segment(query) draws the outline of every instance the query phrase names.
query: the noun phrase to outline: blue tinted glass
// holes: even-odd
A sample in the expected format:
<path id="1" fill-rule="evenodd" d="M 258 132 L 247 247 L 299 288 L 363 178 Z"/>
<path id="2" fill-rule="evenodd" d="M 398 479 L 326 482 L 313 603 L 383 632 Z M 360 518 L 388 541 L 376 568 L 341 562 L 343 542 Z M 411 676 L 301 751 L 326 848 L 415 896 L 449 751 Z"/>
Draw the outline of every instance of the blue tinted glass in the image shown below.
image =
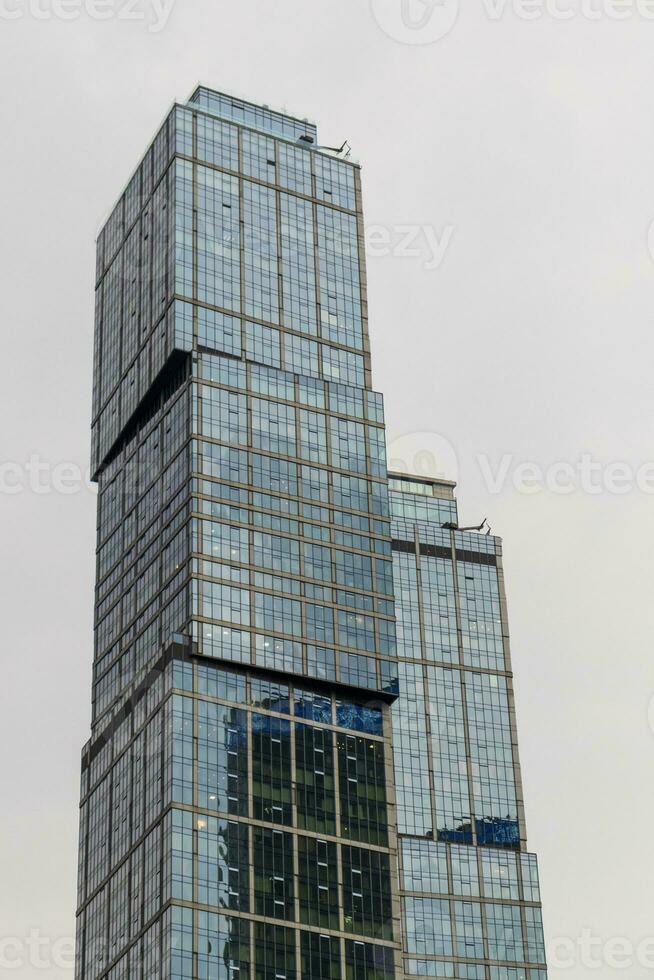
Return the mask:
<path id="1" fill-rule="evenodd" d="M 267 679 L 253 676 L 251 680 L 251 704 L 272 711 L 289 714 L 289 686 Z"/>
<path id="2" fill-rule="evenodd" d="M 297 716 L 325 723 L 332 723 L 331 706 L 331 698 L 320 695 L 313 692 L 295 689 L 294 695 L 295 699 L 295 714 Z"/>
<path id="3" fill-rule="evenodd" d="M 392 661 L 381 661 L 381 669 L 382 689 L 385 693 L 399 695 L 400 691 L 398 673 L 398 664 Z"/>
<path id="4" fill-rule="evenodd" d="M 477 839 L 480 845 L 491 845 L 510 847 L 518 847 L 520 842 L 518 822 L 510 819 L 492 818 L 476 819 Z"/>
<path id="5" fill-rule="evenodd" d="M 337 699 L 336 706 L 336 717 L 338 726 L 370 734 L 383 735 L 383 716 L 380 708 L 357 704 L 350 701 L 342 701 Z"/>

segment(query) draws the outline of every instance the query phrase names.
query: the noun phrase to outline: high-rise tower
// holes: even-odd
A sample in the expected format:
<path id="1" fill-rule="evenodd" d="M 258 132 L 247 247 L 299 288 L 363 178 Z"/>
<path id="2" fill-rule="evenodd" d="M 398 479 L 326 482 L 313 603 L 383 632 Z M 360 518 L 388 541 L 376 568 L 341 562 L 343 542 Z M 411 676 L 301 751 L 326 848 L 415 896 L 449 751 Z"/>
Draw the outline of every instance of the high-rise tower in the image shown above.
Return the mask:
<path id="1" fill-rule="evenodd" d="M 452 483 L 392 473 L 389 478 L 400 697 L 394 703 L 392 740 L 397 801 L 396 816 L 399 844 L 404 966 L 405 974 L 423 977 L 458 977 L 467 980 L 547 980 L 536 856 L 526 851 L 526 834 L 517 741 L 503 573 L 501 541 L 489 535 L 458 530 L 458 518 Z"/>
<path id="2" fill-rule="evenodd" d="M 83 757 L 76 980 L 224 978 L 228 980 L 387 980 L 402 973 L 490 980 L 543 980 L 533 861 L 525 853 L 509 666 L 496 541 L 441 528 L 456 519 L 448 488 L 393 477 L 389 504 L 382 398 L 371 387 L 359 167 L 319 145 L 314 125 L 199 87 L 187 105 L 175 105 L 98 238 L 92 463 L 99 487 L 96 617 L 92 734 Z M 403 631 L 397 660 L 395 605 Z"/>

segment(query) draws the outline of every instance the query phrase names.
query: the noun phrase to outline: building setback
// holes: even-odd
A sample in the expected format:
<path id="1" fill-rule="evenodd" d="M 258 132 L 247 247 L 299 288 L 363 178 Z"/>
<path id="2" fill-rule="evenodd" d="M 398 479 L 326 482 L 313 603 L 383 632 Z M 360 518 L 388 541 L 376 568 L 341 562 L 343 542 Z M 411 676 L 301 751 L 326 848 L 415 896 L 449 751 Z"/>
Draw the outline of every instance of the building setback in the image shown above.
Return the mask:
<path id="1" fill-rule="evenodd" d="M 187 104 L 173 107 L 98 238 L 92 458 L 98 489 L 96 625 L 91 739 L 83 749 L 76 980 L 215 980 L 386 980 L 403 975 L 491 980 L 545 980 L 536 864 L 526 849 L 499 540 L 458 531 L 452 485 L 386 472 L 383 400 L 371 387 L 360 170 L 340 153 L 321 148 L 313 124 L 200 87 Z"/>

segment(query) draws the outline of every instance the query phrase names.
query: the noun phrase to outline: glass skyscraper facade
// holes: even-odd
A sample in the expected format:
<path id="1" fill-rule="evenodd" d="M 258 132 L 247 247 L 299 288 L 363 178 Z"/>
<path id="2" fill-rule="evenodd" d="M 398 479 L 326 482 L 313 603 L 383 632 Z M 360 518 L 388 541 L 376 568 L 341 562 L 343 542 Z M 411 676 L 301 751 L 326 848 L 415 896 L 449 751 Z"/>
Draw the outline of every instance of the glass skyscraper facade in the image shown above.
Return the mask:
<path id="1" fill-rule="evenodd" d="M 500 540 L 493 536 L 456 530 L 458 519 L 452 484 L 391 474 L 389 479 L 400 695 L 391 709 L 402 914 L 403 969 L 406 975 L 425 977 L 456 977 L 468 980 L 547 980 L 536 857 L 526 851 L 526 835 L 517 742 Z"/>
<path id="2" fill-rule="evenodd" d="M 451 486 L 386 473 L 383 400 L 371 385 L 360 167 L 319 145 L 315 127 L 307 122 L 199 87 L 187 104 L 174 106 L 98 237 L 92 459 L 99 490 L 92 734 L 83 752 L 76 979 L 385 980 L 400 975 L 543 980 L 545 972 L 535 860 L 526 853 L 499 541 L 454 530 L 456 511 Z"/>

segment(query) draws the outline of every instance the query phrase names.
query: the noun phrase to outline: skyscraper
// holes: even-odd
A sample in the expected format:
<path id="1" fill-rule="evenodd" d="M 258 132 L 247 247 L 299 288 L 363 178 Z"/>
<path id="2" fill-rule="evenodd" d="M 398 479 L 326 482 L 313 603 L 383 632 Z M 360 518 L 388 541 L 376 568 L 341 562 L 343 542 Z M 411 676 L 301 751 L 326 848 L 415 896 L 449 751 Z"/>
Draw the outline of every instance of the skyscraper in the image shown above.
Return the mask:
<path id="1" fill-rule="evenodd" d="M 360 172 L 341 152 L 321 148 L 311 123 L 199 87 L 187 105 L 174 105 L 98 239 L 92 456 L 99 491 L 96 614 L 92 733 L 82 755 L 77 980 L 175 978 L 385 980 L 402 973 L 490 980 L 542 980 L 544 972 L 535 864 L 526 854 L 498 542 L 457 531 L 451 486 L 396 475 L 387 479 L 382 397 L 371 389 Z"/>
<path id="2" fill-rule="evenodd" d="M 489 535 L 458 530 L 458 518 L 452 483 L 391 473 L 389 479 L 400 696 L 393 705 L 392 743 L 397 804 L 404 973 L 421 977 L 455 977 L 477 980 L 547 980 L 536 857 L 526 851 L 526 834 L 519 765 L 500 540 Z"/>

